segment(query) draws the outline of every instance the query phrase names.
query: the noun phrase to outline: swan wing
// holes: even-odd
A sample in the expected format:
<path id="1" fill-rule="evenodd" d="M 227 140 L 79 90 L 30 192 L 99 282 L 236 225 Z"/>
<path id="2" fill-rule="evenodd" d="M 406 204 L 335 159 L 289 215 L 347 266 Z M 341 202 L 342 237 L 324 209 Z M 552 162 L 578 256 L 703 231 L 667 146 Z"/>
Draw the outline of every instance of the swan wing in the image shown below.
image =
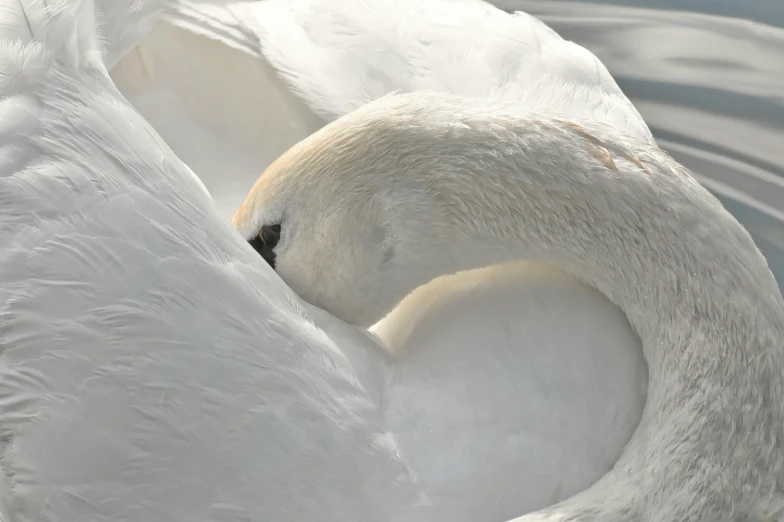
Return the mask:
<path id="1" fill-rule="evenodd" d="M 479 0 L 448 1 L 444 0 L 272 0 L 215 5 L 183 0 L 165 14 L 165 18 L 141 44 L 125 56 L 110 72 L 118 87 L 180 157 L 205 182 L 221 214 L 228 217 L 239 204 L 261 171 L 285 150 L 326 123 L 393 91 L 435 90 L 514 101 L 534 109 L 548 107 L 570 115 L 604 121 L 648 141 L 654 140 L 647 126 L 601 62 L 585 48 L 565 40 L 539 20 L 523 12 L 507 13 Z"/>
<path id="2" fill-rule="evenodd" d="M 408 92 L 426 90 L 444 91 L 471 97 L 504 99 L 533 108 L 548 108 L 568 114 L 606 122 L 646 140 L 652 140 L 650 132 L 637 111 L 623 94 L 603 64 L 588 50 L 564 39 L 539 20 L 523 12 L 508 13 L 480 0 L 418 2 L 413 0 L 403 2 L 348 0 L 274 0 L 257 4 L 246 4 L 244 21 L 258 36 L 262 54 L 317 113 L 328 119 L 336 118 L 392 91 Z"/>
<path id="3" fill-rule="evenodd" d="M 17 0 L 0 2 L 0 202 L 0 418 L 0 519 L 45 521 L 270 520 L 354 520 L 405 519 L 419 496 L 379 414 L 377 392 L 365 385 L 373 370 L 366 360 L 350 354 L 368 352 L 368 337 L 321 315 L 312 315 L 218 214 L 187 168 L 118 92 L 104 70 L 92 3 Z"/>
<path id="4" fill-rule="evenodd" d="M 111 76 L 120 91 L 156 130 L 173 150 L 204 182 L 224 220 L 229 218 L 261 172 L 291 146 L 323 126 L 327 122 L 315 115 L 299 97 L 295 95 L 266 61 L 248 51 L 249 43 L 256 41 L 252 34 L 242 32 L 244 25 L 229 26 L 224 17 L 236 22 L 236 5 L 220 6 L 186 4 L 169 17 L 186 24 L 187 29 L 164 22 L 159 23 L 142 43 L 126 54 L 111 71 Z M 249 39 L 241 50 L 224 42 L 233 30 L 237 33 Z"/>

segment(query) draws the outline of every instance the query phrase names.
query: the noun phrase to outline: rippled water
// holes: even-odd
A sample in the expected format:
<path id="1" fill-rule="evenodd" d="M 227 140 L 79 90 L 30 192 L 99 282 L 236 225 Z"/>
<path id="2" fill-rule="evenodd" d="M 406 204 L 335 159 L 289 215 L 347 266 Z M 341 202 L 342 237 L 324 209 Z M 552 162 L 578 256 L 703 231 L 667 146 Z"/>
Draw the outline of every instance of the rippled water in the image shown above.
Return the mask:
<path id="1" fill-rule="evenodd" d="M 660 146 L 691 170 L 704 186 L 711 190 L 750 232 L 765 255 L 780 285 L 784 285 L 784 0 L 606 0 L 602 2 L 567 2 L 555 0 L 495 0 L 495 5 L 510 10 L 520 9 L 539 17 L 563 36 L 588 48 L 601 59 L 645 118 Z"/>

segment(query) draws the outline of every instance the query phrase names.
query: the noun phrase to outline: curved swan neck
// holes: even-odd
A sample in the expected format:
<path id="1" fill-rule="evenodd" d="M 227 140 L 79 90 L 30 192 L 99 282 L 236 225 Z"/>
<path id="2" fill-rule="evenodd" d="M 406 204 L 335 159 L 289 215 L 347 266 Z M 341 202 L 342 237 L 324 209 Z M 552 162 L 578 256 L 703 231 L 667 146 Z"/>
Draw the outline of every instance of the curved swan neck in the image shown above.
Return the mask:
<path id="1" fill-rule="evenodd" d="M 425 123 L 403 124 L 394 147 L 407 151 L 394 162 L 399 175 L 392 174 L 390 186 L 400 186 L 421 207 L 400 209 L 399 221 L 413 215 L 420 219 L 422 280 L 451 272 L 523 258 L 553 263 L 599 289 L 623 310 L 640 337 L 650 373 L 648 401 L 641 425 L 613 472 L 588 491 L 538 517 L 572 520 L 634 520 L 632 513 L 646 512 L 658 520 L 721 520 L 739 513 L 765 515 L 775 502 L 784 501 L 784 443 L 779 432 L 784 420 L 781 398 L 784 394 L 784 303 L 772 274 L 747 232 L 685 170 L 664 153 L 600 124 L 580 125 L 543 114 L 511 117 L 501 110 L 485 110 L 465 102 L 458 112 L 423 109 Z M 451 264 L 439 274 L 428 272 L 447 258 Z M 438 162 L 420 159 L 438 153 Z"/>
<path id="2" fill-rule="evenodd" d="M 415 215 L 429 214 L 419 253 L 424 267 L 442 267 L 441 273 L 479 267 L 522 258 L 550 262 L 566 270 L 603 292 L 623 310 L 643 340 L 695 331 L 727 333 L 728 321 L 748 320 L 748 324 L 737 332 L 750 342 L 752 337 L 766 328 L 779 329 L 784 323 L 784 304 L 773 275 L 746 230 L 678 164 L 663 153 L 600 124 L 580 125 L 543 114 L 505 121 L 503 129 L 477 121 L 465 122 L 468 129 L 453 146 L 461 148 L 454 160 L 447 155 L 436 165 L 428 164 L 425 172 L 415 165 L 403 167 L 406 176 L 422 176 L 418 183 L 431 188 Z M 645 355 L 654 364 L 669 351 L 654 350 Z M 443 146 L 442 137 L 434 144 L 419 136 L 422 149 Z M 701 354 L 718 353 L 720 346 L 712 346 Z M 741 344 L 739 337 L 721 343 Z M 444 258 L 450 258 L 450 265 L 444 270 Z M 676 353 L 679 365 L 684 354 Z"/>

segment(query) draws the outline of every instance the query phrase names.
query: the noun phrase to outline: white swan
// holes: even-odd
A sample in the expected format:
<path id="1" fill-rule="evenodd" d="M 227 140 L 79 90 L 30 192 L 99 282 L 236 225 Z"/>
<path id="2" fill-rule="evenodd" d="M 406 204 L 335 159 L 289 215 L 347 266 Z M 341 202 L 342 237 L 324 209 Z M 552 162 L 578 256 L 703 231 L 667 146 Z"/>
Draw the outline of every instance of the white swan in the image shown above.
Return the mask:
<path id="1" fill-rule="evenodd" d="M 595 55 L 564 39 L 526 13 L 507 14 L 483 2 L 310 0 L 270 1 L 216 7 L 185 4 L 112 69 L 112 79 L 180 157 L 205 181 L 220 212 L 228 218 L 261 172 L 286 149 L 336 117 L 394 90 L 438 89 L 473 96 L 513 101 L 523 108 L 551 107 L 567 114 L 608 122 L 651 142 L 647 126 Z M 622 314 L 602 295 L 555 269 L 519 264 L 444 277 L 419 289 L 373 329 L 388 350 L 416 354 L 391 366 L 385 391 L 386 418 L 420 483 L 427 484 L 428 498 L 457 517 L 481 516 L 491 505 L 498 519 L 552 503 L 588 486 L 612 466 L 639 420 L 645 395 L 646 373 L 638 341 Z M 531 485 L 520 493 L 512 477 Z"/>
<path id="2" fill-rule="evenodd" d="M 378 366 L 368 336 L 302 303 L 219 218 L 190 172 L 117 92 L 105 70 L 155 20 L 156 2 L 67 2 L 27 0 L 0 2 L 0 144 L 0 221 L 1 404 L 0 517 L 9 520 L 360 520 L 430 520 L 429 501 L 388 429 L 382 410 Z"/>
<path id="3" fill-rule="evenodd" d="M 613 470 L 588 490 L 542 512 L 519 520 L 765 520 L 784 515 L 784 405 L 780 399 L 784 390 L 784 301 L 766 262 L 743 227 L 678 164 L 656 148 L 597 123 L 566 121 L 561 115 L 522 111 L 511 105 L 436 94 L 421 93 L 382 98 L 334 122 L 288 151 L 261 176 L 232 221 L 298 294 L 349 322 L 368 325 L 384 315 L 408 292 L 439 275 L 523 258 L 555 263 L 600 290 L 623 310 L 641 339 L 651 375 L 647 406 L 638 430 Z"/>

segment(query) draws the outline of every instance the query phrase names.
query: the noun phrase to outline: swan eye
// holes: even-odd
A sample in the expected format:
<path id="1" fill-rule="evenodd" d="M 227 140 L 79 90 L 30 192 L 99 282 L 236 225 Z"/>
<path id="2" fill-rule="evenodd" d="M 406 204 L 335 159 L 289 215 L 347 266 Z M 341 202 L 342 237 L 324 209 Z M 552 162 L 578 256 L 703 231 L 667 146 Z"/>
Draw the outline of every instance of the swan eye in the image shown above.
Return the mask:
<path id="1" fill-rule="evenodd" d="M 266 245 L 270 249 L 274 248 L 280 240 L 280 236 L 281 226 L 278 224 L 274 225 L 262 227 L 259 233 L 259 236 Z"/>
<path id="2" fill-rule="evenodd" d="M 279 243 L 281 226 L 277 224 L 275 225 L 267 226 L 263 226 L 257 235 L 253 239 L 249 240 L 249 243 L 274 270 L 275 267 L 275 258 L 276 256 L 272 249 Z"/>

